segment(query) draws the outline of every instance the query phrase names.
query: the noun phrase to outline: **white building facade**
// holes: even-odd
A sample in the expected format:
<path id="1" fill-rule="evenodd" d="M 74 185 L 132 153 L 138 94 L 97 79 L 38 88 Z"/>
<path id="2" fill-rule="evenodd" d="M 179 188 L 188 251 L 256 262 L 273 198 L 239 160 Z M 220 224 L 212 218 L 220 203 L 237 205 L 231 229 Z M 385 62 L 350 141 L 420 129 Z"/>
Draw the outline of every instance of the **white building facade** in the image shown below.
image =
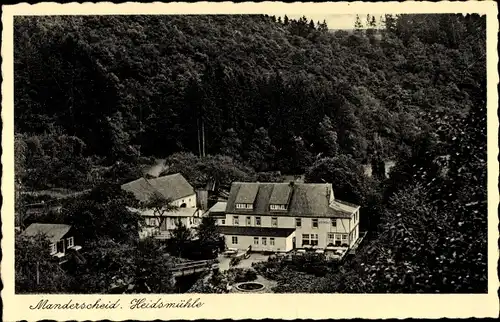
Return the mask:
<path id="1" fill-rule="evenodd" d="M 132 211 L 139 212 L 144 218 L 144 224 L 142 224 L 139 233 L 139 238 L 156 237 L 163 239 L 168 239 L 172 231 L 181 223 L 189 229 L 195 229 L 200 223 L 203 212 L 197 208 L 197 202 L 196 193 L 194 189 L 181 174 L 177 173 L 152 179 L 141 178 L 121 186 L 123 190 L 133 193 L 136 198 L 140 202 L 146 202 L 155 194 L 169 201 L 169 204 L 177 207 L 177 209 L 172 211 L 165 211 L 154 209 L 140 209 L 128 208 Z"/>
<path id="2" fill-rule="evenodd" d="M 279 183 L 233 183 L 227 204 L 225 214 L 216 216 L 217 222 L 229 248 L 246 249 L 250 246 L 252 250 L 287 251 L 298 248 L 310 248 L 323 249 L 329 246 L 352 247 L 359 237 L 359 221 L 360 207 L 335 199 L 331 184 Z"/>

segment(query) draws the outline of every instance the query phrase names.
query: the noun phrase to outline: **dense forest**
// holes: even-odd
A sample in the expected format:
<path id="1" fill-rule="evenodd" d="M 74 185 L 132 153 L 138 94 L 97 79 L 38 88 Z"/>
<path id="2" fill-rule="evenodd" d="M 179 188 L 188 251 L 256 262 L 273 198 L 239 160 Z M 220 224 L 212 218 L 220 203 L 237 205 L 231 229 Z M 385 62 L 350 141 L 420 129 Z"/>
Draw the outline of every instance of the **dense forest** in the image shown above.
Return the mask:
<path id="1" fill-rule="evenodd" d="M 372 232 L 366 246 L 357 258 L 313 284 L 301 274 L 292 291 L 325 292 L 481 292 L 486 290 L 487 218 L 486 193 L 486 35 L 485 16 L 439 15 L 386 15 L 381 23 L 367 16 L 367 29 L 359 19 L 351 31 L 330 31 L 325 23 L 261 15 L 201 16 L 93 16 L 15 17 L 15 88 L 16 176 L 19 191 L 55 188 L 88 189 L 102 183 L 117 184 L 139 177 L 141 166 L 156 158 L 167 158 L 168 172 L 181 172 L 198 187 L 213 179 L 229 183 L 234 180 L 276 180 L 274 173 L 305 174 L 307 182 L 333 182 L 338 198 L 363 205 L 362 227 Z M 397 163 L 387 180 L 380 165 L 389 158 Z M 365 177 L 361 164 L 373 164 L 374 177 Z"/>

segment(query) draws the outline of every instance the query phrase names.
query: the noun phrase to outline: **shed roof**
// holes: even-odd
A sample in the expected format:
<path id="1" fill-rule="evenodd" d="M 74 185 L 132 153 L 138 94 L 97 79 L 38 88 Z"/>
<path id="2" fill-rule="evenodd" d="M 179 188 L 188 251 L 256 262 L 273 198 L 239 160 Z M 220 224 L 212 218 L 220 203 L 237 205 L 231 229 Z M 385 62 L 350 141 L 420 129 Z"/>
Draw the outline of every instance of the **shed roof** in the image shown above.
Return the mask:
<path id="1" fill-rule="evenodd" d="M 225 213 L 227 204 L 228 203 L 224 201 L 220 201 L 215 204 L 208 210 L 206 211 L 204 215 L 207 215 L 211 217 L 220 218 L 225 218 Z"/>
<path id="2" fill-rule="evenodd" d="M 210 213 L 224 213 L 226 210 L 227 204 L 228 203 L 224 201 L 220 201 L 218 202 L 212 206 L 209 210 Z"/>
<path id="3" fill-rule="evenodd" d="M 231 235 L 239 235 L 261 237 L 287 237 L 294 233 L 296 229 L 290 228 L 276 228 L 260 227 L 238 226 L 219 226 L 219 230 L 222 234 Z"/>

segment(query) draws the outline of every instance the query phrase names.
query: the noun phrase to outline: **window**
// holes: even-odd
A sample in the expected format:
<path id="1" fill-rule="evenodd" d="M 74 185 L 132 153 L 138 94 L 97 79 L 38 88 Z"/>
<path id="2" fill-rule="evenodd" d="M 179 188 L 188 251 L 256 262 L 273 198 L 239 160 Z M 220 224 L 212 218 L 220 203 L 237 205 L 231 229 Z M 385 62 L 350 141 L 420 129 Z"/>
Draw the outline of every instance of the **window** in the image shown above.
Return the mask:
<path id="1" fill-rule="evenodd" d="M 334 244 L 335 240 L 335 234 L 333 233 L 328 233 L 327 236 L 327 244 Z"/>
<path id="2" fill-rule="evenodd" d="M 337 227 L 337 219 L 331 219 L 331 223 L 332 227 Z"/>
<path id="3" fill-rule="evenodd" d="M 57 252 L 57 248 L 55 243 L 51 243 L 53 244 L 50 244 L 51 251 L 50 252 L 51 254 L 55 254 Z"/>
<path id="4" fill-rule="evenodd" d="M 238 240 L 237 236 L 232 236 L 232 244 L 238 244 Z"/>
<path id="5" fill-rule="evenodd" d="M 239 209 L 247 209 L 251 210 L 253 209 L 253 205 L 251 204 L 243 204 L 239 203 L 241 204 L 236 204 L 236 208 Z"/>
<path id="6" fill-rule="evenodd" d="M 249 226 L 251 225 L 251 217 L 246 217 L 246 225 Z"/>
<path id="7" fill-rule="evenodd" d="M 74 246 L 74 239 L 73 237 L 69 237 L 68 239 L 67 237 L 67 243 L 68 243 L 67 247 L 69 248 Z"/>
<path id="8" fill-rule="evenodd" d="M 310 235 L 308 234 L 303 234 L 302 237 L 302 245 L 310 245 Z"/>
<path id="9" fill-rule="evenodd" d="M 239 216 L 233 216 L 233 225 L 237 226 L 238 224 L 239 226 Z"/>
<path id="10" fill-rule="evenodd" d="M 302 245 L 309 245 L 314 246 L 318 245 L 318 234 L 303 234 L 302 237 Z"/>
<path id="11" fill-rule="evenodd" d="M 347 241 L 347 234 L 342 234 L 342 239 L 343 241 Z"/>
<path id="12" fill-rule="evenodd" d="M 221 219 L 221 224 L 224 225 L 225 225 L 225 219 Z"/>
<path id="13" fill-rule="evenodd" d="M 270 239 L 270 245 L 273 246 L 275 245 L 275 240 L 272 236 Z"/>
<path id="14" fill-rule="evenodd" d="M 311 234 L 311 245 L 316 246 L 318 245 L 318 234 Z"/>
<path id="15" fill-rule="evenodd" d="M 266 237 L 262 237 L 262 245 L 267 245 L 267 238 Z"/>
<path id="16" fill-rule="evenodd" d="M 312 219 L 312 228 L 318 228 L 318 219 Z"/>
<path id="17" fill-rule="evenodd" d="M 270 204 L 270 209 L 273 210 L 279 210 L 283 211 L 287 209 L 286 205 L 278 205 L 272 204 L 271 206 Z"/>
<path id="18" fill-rule="evenodd" d="M 272 225 L 273 227 L 277 227 L 278 225 L 278 218 L 276 217 L 272 217 Z"/>
<path id="19" fill-rule="evenodd" d="M 255 222 L 256 226 L 260 226 L 261 224 L 261 217 L 255 217 Z"/>
<path id="20" fill-rule="evenodd" d="M 296 227 L 301 227 L 301 218 L 296 218 Z"/>
<path id="21" fill-rule="evenodd" d="M 259 243 L 259 238 L 258 237 L 254 237 L 254 245 L 258 245 Z"/>

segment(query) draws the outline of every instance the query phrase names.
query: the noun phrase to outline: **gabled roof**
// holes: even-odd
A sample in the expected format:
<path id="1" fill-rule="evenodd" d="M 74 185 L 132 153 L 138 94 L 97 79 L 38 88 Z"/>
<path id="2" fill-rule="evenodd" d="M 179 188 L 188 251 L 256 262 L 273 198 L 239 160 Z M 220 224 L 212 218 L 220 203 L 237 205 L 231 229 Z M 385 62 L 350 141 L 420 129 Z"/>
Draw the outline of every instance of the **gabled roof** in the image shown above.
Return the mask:
<path id="1" fill-rule="evenodd" d="M 133 181 L 122 185 L 121 188 L 126 191 L 133 193 L 137 200 L 145 202 L 145 201 L 149 200 L 150 197 L 156 193 L 156 191 L 148 182 L 145 178 L 140 178 L 138 179 Z"/>
<path id="2" fill-rule="evenodd" d="M 70 231 L 71 227 L 70 225 L 60 224 L 51 224 L 37 223 L 33 223 L 24 231 L 23 231 L 21 235 L 26 236 L 35 236 L 39 234 L 45 234 L 49 240 L 53 243 L 58 241 L 61 239 Z"/>
<path id="3" fill-rule="evenodd" d="M 156 178 L 150 179 L 141 178 L 122 185 L 121 188 L 126 191 L 132 192 L 138 200 L 144 202 L 148 200 L 153 194 L 157 193 L 166 199 L 175 200 L 191 195 L 195 194 L 194 188 L 189 183 L 180 173 L 177 173 Z"/>
<path id="4" fill-rule="evenodd" d="M 226 209 L 226 213 L 263 215 L 280 214 L 281 216 L 310 217 L 342 217 L 350 218 L 359 206 L 353 205 L 337 200 L 331 201 L 330 195 L 333 191 L 331 185 L 327 183 L 295 183 L 292 188 L 291 198 L 288 207 L 288 211 L 270 211 L 269 207 L 274 188 L 281 185 L 289 186 L 289 183 L 251 183 L 235 182 L 232 185 Z M 241 194 L 245 195 L 248 190 L 245 186 L 250 186 L 257 191 L 253 210 L 244 210 L 236 209 L 235 205 Z"/>

